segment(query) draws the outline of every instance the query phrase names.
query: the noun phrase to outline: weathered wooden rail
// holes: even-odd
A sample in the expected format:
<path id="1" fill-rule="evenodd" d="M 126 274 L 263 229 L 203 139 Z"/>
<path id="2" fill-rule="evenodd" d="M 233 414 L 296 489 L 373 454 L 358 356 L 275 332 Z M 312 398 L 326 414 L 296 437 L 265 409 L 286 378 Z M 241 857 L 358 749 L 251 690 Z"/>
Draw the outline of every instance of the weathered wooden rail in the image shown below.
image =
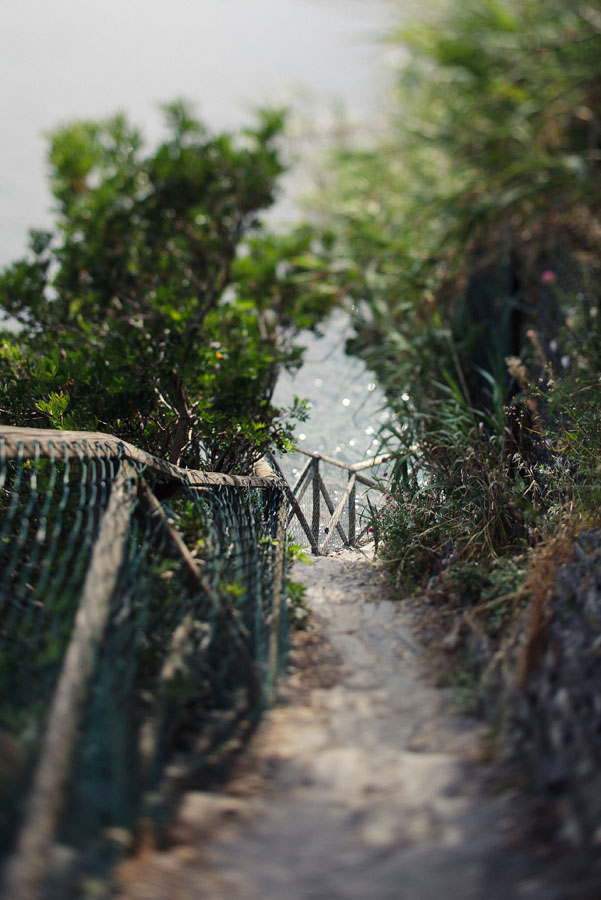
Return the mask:
<path id="1" fill-rule="evenodd" d="M 52 459 L 80 459 L 84 453 L 91 458 L 105 459 L 109 458 L 126 459 L 152 473 L 157 477 L 182 481 L 193 487 L 224 485 L 264 488 L 279 481 L 275 474 L 267 477 L 251 476 L 239 476 L 221 473 L 198 471 L 180 467 L 152 455 L 117 437 L 102 433 L 0 426 L 0 457 L 6 459 L 33 459 L 46 457 Z"/>

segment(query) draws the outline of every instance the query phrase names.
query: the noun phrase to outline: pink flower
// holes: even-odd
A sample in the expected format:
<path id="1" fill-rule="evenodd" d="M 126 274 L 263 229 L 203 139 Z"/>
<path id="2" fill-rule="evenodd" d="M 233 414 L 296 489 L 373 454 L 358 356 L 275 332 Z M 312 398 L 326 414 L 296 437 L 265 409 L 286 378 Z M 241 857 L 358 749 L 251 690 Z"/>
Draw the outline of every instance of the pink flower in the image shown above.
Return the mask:
<path id="1" fill-rule="evenodd" d="M 386 477 L 388 474 L 388 472 L 384 472 L 383 475 L 383 477 Z"/>
<path id="2" fill-rule="evenodd" d="M 541 282 L 544 284 L 549 284 L 554 283 L 557 279 L 556 272 L 547 269 L 542 272 L 541 277 Z"/>

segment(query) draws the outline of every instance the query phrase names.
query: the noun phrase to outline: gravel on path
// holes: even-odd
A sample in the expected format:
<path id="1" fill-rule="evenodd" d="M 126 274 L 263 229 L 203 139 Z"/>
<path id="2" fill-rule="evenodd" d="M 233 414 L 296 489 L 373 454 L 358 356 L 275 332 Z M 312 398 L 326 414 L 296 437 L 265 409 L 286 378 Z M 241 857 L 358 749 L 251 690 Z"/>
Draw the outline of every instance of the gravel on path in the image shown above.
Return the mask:
<path id="1" fill-rule="evenodd" d="M 183 797 L 173 829 L 171 848 L 134 859 L 121 866 L 119 897 L 134 900 L 372 900 L 584 900 L 585 895 L 554 876 L 556 863 L 545 846 L 528 832 L 528 806 L 515 790 L 491 790 L 491 769 L 482 762 L 483 726 L 474 720 L 452 714 L 450 693 L 431 684 L 425 666 L 426 652 L 416 639 L 416 614 L 410 605 L 391 600 L 382 575 L 367 556 L 351 550 L 296 566 L 293 578 L 306 584 L 308 604 L 313 612 L 311 630 L 295 637 L 290 658 L 291 668 L 279 701 L 267 715 L 231 780 L 221 792 L 193 791 Z"/>

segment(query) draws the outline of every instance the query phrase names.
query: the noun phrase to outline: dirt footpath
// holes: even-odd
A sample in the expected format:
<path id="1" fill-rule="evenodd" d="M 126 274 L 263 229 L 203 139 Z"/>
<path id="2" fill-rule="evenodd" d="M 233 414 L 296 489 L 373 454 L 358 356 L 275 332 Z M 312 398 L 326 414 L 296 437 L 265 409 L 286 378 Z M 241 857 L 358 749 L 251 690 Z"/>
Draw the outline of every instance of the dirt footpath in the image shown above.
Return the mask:
<path id="1" fill-rule="evenodd" d="M 416 613 L 408 605 L 390 600 L 381 575 L 369 560 L 358 553 L 347 551 L 296 568 L 294 578 L 307 584 L 307 600 L 314 613 L 312 630 L 294 638 L 290 673 L 279 703 L 266 717 L 232 779 L 222 793 L 194 792 L 184 796 L 173 831 L 173 846 L 165 852 L 149 854 L 121 866 L 121 898 L 132 900 L 363 900 L 579 900 L 592 895 L 570 881 L 565 862 L 557 861 L 530 830 L 530 812 L 515 791 L 501 791 L 482 760 L 482 725 L 452 714 L 450 694 L 428 683 L 424 651 L 415 638 Z"/>

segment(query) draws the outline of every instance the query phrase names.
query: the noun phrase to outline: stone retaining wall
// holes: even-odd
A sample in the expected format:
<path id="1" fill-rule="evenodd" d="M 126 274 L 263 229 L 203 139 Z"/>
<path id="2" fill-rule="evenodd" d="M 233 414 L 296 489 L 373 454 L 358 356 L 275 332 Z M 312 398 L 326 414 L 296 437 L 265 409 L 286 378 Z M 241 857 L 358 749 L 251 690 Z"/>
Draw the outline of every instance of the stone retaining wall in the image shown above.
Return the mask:
<path id="1" fill-rule="evenodd" d="M 515 643 L 501 678 L 502 683 L 505 732 L 512 757 L 525 764 L 535 792 L 549 801 L 549 809 L 556 817 L 556 829 L 559 836 L 575 846 L 601 849 L 601 531 L 587 531 L 575 539 L 572 559 L 558 566 L 553 593 L 546 610 L 546 624 L 541 634 L 540 651 L 527 676 L 518 684 L 519 658 L 524 649 L 525 633 Z"/>

